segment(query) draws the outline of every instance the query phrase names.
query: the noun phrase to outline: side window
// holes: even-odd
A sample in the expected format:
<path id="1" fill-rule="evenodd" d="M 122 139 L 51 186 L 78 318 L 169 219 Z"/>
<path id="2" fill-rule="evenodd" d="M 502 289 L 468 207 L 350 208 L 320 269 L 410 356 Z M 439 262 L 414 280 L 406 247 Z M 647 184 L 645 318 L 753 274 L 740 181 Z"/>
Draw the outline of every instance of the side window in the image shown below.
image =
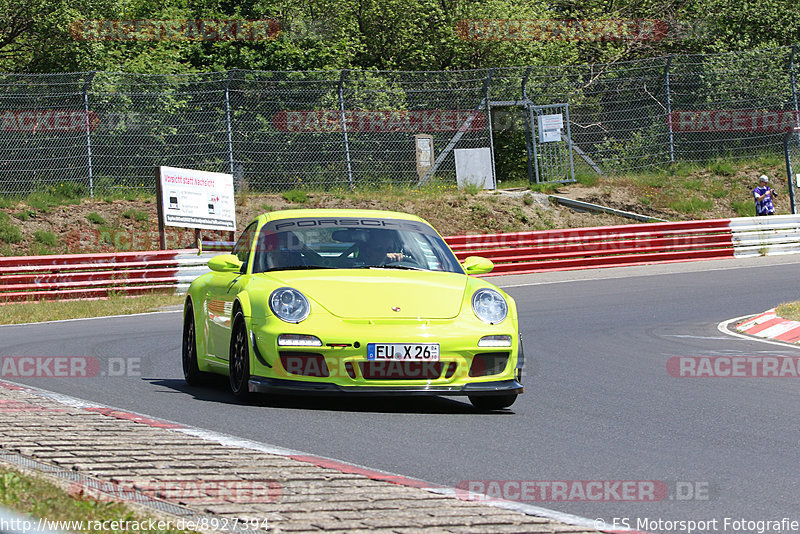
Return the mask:
<path id="1" fill-rule="evenodd" d="M 243 262 L 244 268 L 246 268 L 249 259 L 251 248 L 257 225 L 255 220 L 244 231 L 235 245 L 232 253 L 237 256 L 239 260 Z"/>

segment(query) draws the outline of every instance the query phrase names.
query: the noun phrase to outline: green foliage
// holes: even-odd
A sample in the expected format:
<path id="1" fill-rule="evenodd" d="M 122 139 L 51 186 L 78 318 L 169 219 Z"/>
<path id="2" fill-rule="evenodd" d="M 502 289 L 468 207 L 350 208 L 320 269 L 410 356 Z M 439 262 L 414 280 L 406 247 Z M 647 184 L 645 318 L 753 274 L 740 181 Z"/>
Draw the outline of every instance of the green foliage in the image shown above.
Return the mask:
<path id="1" fill-rule="evenodd" d="M 306 192 L 302 190 L 290 190 L 282 192 L 282 197 L 287 201 L 293 203 L 304 203 L 308 201 L 308 196 Z"/>
<path id="2" fill-rule="evenodd" d="M 47 246 L 56 246 L 58 243 L 58 237 L 53 233 L 48 231 L 42 230 L 36 230 L 33 235 L 35 242 L 40 243 Z"/>
<path id="3" fill-rule="evenodd" d="M 724 159 L 720 158 L 717 158 L 708 163 L 708 170 L 714 174 L 724 176 L 733 176 L 736 171 L 736 166 L 729 160 Z"/>
<path id="4" fill-rule="evenodd" d="M 469 207 L 474 217 L 483 219 L 489 217 L 491 212 L 489 208 L 484 204 L 479 202 L 476 202 Z"/>
<path id="5" fill-rule="evenodd" d="M 556 191 L 560 184 L 556 183 L 548 183 L 544 183 L 532 184 L 529 188 L 531 191 L 547 194 L 551 194 Z"/>
<path id="6" fill-rule="evenodd" d="M 520 222 L 524 224 L 529 223 L 529 218 L 527 214 L 526 215 L 520 206 L 514 206 L 512 211 L 515 218 Z"/>
<path id="7" fill-rule="evenodd" d="M 713 206 L 713 201 L 694 197 L 684 199 L 674 200 L 667 205 L 672 209 L 679 212 L 689 214 L 696 214 L 709 209 Z"/>
<path id="8" fill-rule="evenodd" d="M 577 172 L 575 176 L 577 182 L 583 185 L 588 187 L 592 187 L 598 184 L 600 180 L 600 176 L 593 172 Z"/>
<path id="9" fill-rule="evenodd" d="M 264 203 L 260 206 L 264 213 L 274 211 L 275 209 L 274 205 L 268 203 Z"/>
<path id="10" fill-rule="evenodd" d="M 523 202 L 524 205 L 529 206 L 533 204 L 534 200 L 533 196 L 529 193 L 525 193 L 522 198 Z"/>
<path id="11" fill-rule="evenodd" d="M 723 184 L 717 184 L 712 187 L 709 192 L 713 198 L 722 198 L 730 194 L 730 190 Z"/>
<path id="12" fill-rule="evenodd" d="M 35 211 L 28 209 L 23 209 L 23 210 L 14 214 L 15 217 L 24 222 L 28 221 L 29 219 L 35 215 Z"/>
<path id="13" fill-rule="evenodd" d="M 460 189 L 470 195 L 475 195 L 484 189 L 477 184 L 471 182 L 466 184 Z"/>
<path id="14" fill-rule="evenodd" d="M 140 222 L 147 222 L 149 219 L 149 213 L 139 210 L 131 209 L 122 213 L 122 216 L 127 219 L 131 219 Z"/>
<path id="15" fill-rule="evenodd" d="M 14 224 L 9 215 L 4 212 L 0 212 L 0 241 L 11 244 L 12 243 L 17 243 L 22 241 L 22 236 L 18 227 Z"/>
<path id="16" fill-rule="evenodd" d="M 100 214 L 96 212 L 92 212 L 86 215 L 86 219 L 90 222 L 94 224 L 101 225 L 106 223 L 106 222 L 105 218 L 100 215 Z"/>
<path id="17" fill-rule="evenodd" d="M 756 216 L 755 206 L 754 201 L 750 200 L 745 201 L 732 201 L 731 206 L 738 216 L 743 217 L 749 217 Z"/>

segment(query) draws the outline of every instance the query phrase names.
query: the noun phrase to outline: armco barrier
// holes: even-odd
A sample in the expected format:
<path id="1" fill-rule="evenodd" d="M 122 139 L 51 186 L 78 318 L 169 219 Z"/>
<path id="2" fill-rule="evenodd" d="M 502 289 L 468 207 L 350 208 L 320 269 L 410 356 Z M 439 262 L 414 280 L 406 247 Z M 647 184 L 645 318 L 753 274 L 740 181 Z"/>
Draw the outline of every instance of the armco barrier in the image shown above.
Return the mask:
<path id="1" fill-rule="evenodd" d="M 472 255 L 479 255 L 494 261 L 495 267 L 489 275 L 518 274 L 548 271 L 632 265 L 646 263 L 657 263 L 734 257 L 730 219 L 673 222 L 511 233 L 499 234 L 453 236 L 445 238 L 460 260 Z"/>
<path id="2" fill-rule="evenodd" d="M 9 301 L 73 299 L 105 297 L 112 293 L 131 295 L 157 291 L 180 291 L 198 275 L 208 271 L 207 263 L 209 256 L 198 256 L 196 250 L 176 250 L 172 251 L 156 251 L 21 257 L 0 257 L 0 301 Z"/>
<path id="3" fill-rule="evenodd" d="M 475 254 L 491 259 L 496 267 L 487 275 L 519 274 L 549 271 L 779 254 L 800 253 L 800 215 L 656 223 L 495 234 L 451 236 L 445 238 L 460 260 Z M 193 278 L 208 271 L 207 262 L 213 254 L 230 250 L 231 242 L 203 242 L 204 252 L 201 256 L 194 250 L 0 258 L 0 301 L 91 298 L 104 297 L 111 293 L 135 294 L 156 291 L 184 291 Z"/>
<path id="4" fill-rule="evenodd" d="M 736 257 L 748 257 L 764 255 L 770 255 L 800 253 L 800 215 L 780 215 L 776 216 L 739 218 L 730 220 Z"/>

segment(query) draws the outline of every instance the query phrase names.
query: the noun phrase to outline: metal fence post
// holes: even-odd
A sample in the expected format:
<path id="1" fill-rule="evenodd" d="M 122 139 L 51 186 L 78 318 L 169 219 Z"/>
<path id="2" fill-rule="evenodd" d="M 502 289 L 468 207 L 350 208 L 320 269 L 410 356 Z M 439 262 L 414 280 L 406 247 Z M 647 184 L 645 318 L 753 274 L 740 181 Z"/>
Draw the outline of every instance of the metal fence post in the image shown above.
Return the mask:
<path id="1" fill-rule="evenodd" d="M 792 45 L 790 55 L 790 76 L 793 96 L 794 108 L 797 113 L 800 109 L 798 106 L 798 94 L 796 78 L 796 66 L 795 61 L 798 45 Z M 795 121 L 799 120 L 796 116 Z M 800 124 L 796 124 L 796 126 L 800 126 Z"/>
<path id="2" fill-rule="evenodd" d="M 670 162 L 672 165 L 675 161 L 674 135 L 672 126 L 671 105 L 670 78 L 670 67 L 673 56 L 667 56 L 664 72 L 665 80 L 666 103 L 667 121 L 669 129 L 669 140 Z"/>
<path id="3" fill-rule="evenodd" d="M 94 71 L 89 73 L 89 77 L 83 87 L 84 126 L 85 128 L 86 142 L 88 161 L 88 173 L 90 197 L 94 197 L 93 171 L 92 156 L 91 134 L 88 97 L 88 90 L 96 73 Z"/>
<path id="4" fill-rule="evenodd" d="M 497 189 L 497 178 L 495 164 L 495 158 L 493 138 L 493 133 L 491 111 L 491 105 L 489 93 L 489 89 L 495 68 L 490 68 L 486 81 L 484 85 L 484 96 L 486 104 L 488 129 L 489 140 L 491 160 L 493 189 Z"/>
<path id="5" fill-rule="evenodd" d="M 342 69 L 338 89 L 338 94 L 340 113 L 340 122 L 343 133 L 348 182 L 350 189 L 354 189 L 353 178 L 352 173 L 350 152 L 347 128 L 345 117 L 345 111 L 343 93 L 343 86 L 347 70 L 348 69 Z"/>
<path id="6" fill-rule="evenodd" d="M 234 174 L 234 165 L 232 139 L 232 126 L 230 102 L 229 88 L 232 74 L 237 69 L 233 69 L 228 71 L 224 86 L 225 106 L 226 114 L 227 136 L 229 163 L 230 174 Z"/>
<path id="7" fill-rule="evenodd" d="M 530 121 L 529 110 L 530 101 L 527 95 L 527 83 L 533 67 L 528 67 L 521 84 L 521 88 L 522 98 L 524 103 L 523 110 L 525 129 L 525 135 L 527 159 L 527 170 L 530 184 L 533 184 L 534 180 L 533 167 L 533 152 L 531 138 L 532 134 Z"/>
<path id="8" fill-rule="evenodd" d="M 793 130 L 795 131 L 785 134 L 783 142 L 790 200 L 790 208 L 792 214 L 796 214 L 796 205 L 795 188 L 800 180 L 800 126 Z M 797 158 L 792 159 L 791 155 L 793 142 L 797 142 Z"/>

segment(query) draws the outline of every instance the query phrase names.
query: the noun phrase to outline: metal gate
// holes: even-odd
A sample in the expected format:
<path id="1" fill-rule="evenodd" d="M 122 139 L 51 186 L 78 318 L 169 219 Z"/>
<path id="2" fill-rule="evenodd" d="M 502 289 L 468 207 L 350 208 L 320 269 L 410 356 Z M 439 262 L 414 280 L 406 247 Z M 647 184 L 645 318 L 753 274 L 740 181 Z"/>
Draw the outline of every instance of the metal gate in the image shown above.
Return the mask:
<path id="1" fill-rule="evenodd" d="M 562 183 L 575 182 L 569 114 L 569 103 L 538 106 L 528 105 L 528 112 L 532 142 L 532 156 L 536 183 L 553 182 Z"/>
<path id="2" fill-rule="evenodd" d="M 786 163 L 791 212 L 793 214 L 797 214 L 796 205 L 797 192 L 800 188 L 800 128 L 796 128 L 793 132 L 787 133 L 784 139 L 784 150 Z"/>
<path id="3" fill-rule="evenodd" d="M 493 110 L 500 108 L 514 108 L 520 110 L 523 119 L 529 181 L 533 183 L 558 183 L 575 182 L 569 119 L 569 103 L 536 106 L 527 98 L 522 100 L 504 101 L 492 101 L 488 103 L 490 117 L 494 117 Z M 506 113 L 505 127 L 517 122 Z"/>

